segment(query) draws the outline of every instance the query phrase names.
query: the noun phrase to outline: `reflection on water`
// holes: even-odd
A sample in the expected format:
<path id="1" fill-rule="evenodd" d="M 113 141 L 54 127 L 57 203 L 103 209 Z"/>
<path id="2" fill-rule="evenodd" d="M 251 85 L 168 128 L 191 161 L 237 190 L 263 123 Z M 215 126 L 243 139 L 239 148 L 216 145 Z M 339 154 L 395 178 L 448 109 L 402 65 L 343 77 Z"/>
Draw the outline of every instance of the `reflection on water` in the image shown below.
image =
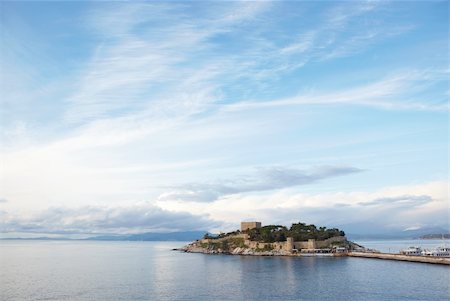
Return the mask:
<path id="1" fill-rule="evenodd" d="M 0 243 L 0 300 L 215 300 L 446 300 L 449 292 L 448 266 L 355 258 L 324 258 L 262 257 L 190 254 L 170 250 L 184 244 L 179 242 L 93 242 L 5 241 Z"/>

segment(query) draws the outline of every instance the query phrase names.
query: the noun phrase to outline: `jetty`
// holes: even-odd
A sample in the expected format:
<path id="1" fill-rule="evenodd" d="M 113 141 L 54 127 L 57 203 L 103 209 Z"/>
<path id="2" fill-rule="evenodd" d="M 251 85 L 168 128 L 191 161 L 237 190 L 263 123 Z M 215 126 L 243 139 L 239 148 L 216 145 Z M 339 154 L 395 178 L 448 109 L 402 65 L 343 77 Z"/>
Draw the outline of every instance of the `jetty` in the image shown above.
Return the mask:
<path id="1" fill-rule="evenodd" d="M 392 260 L 403 261 L 414 262 L 434 264 L 439 264 L 450 265 L 450 258 L 446 257 L 446 258 L 441 257 L 423 256 L 416 256 L 399 254 L 381 253 L 357 252 L 350 252 L 346 255 L 352 257 L 368 258 L 377 259 Z"/>

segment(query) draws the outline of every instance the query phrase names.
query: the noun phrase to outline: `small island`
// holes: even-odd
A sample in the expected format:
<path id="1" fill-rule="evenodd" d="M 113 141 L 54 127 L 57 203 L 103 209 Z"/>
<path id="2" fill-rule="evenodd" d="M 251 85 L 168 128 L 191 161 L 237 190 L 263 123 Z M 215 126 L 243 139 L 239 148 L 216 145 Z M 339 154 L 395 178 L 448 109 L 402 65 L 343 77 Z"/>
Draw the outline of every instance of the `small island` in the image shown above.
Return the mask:
<path id="1" fill-rule="evenodd" d="M 298 222 L 291 225 L 290 228 L 280 225 L 273 225 L 261 226 L 261 222 L 241 222 L 241 229 L 233 232 L 225 233 L 214 236 L 206 233 L 203 239 L 195 241 L 180 249 L 185 252 L 212 254 L 246 255 L 269 256 L 341 256 L 352 250 L 360 250 L 362 247 L 346 239 L 344 232 L 336 228 L 328 229 L 324 227 L 317 228 L 315 225 Z"/>

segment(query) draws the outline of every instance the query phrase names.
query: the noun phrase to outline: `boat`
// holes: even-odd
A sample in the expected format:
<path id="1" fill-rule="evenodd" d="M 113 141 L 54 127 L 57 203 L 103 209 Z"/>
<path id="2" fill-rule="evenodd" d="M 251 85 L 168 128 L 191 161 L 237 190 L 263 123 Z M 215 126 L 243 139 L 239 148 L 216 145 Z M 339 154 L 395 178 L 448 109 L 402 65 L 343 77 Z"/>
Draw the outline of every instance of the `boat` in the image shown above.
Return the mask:
<path id="1" fill-rule="evenodd" d="M 400 254 L 404 255 L 413 256 L 422 256 L 422 254 L 423 250 L 419 247 L 410 246 L 412 247 L 408 247 L 410 248 L 400 250 Z"/>
<path id="2" fill-rule="evenodd" d="M 450 247 L 438 247 L 433 250 L 423 250 L 421 253 L 421 255 L 425 256 L 442 257 L 450 257 Z"/>

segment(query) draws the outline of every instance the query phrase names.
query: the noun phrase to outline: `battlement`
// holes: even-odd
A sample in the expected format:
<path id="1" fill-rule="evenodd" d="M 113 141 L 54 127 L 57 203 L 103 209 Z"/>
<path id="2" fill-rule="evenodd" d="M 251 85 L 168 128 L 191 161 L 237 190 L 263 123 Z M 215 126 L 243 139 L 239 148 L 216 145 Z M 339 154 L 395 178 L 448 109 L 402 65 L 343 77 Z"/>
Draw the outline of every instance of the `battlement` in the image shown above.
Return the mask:
<path id="1" fill-rule="evenodd" d="M 241 222 L 241 231 L 244 231 L 256 228 L 261 228 L 261 222 Z"/>

